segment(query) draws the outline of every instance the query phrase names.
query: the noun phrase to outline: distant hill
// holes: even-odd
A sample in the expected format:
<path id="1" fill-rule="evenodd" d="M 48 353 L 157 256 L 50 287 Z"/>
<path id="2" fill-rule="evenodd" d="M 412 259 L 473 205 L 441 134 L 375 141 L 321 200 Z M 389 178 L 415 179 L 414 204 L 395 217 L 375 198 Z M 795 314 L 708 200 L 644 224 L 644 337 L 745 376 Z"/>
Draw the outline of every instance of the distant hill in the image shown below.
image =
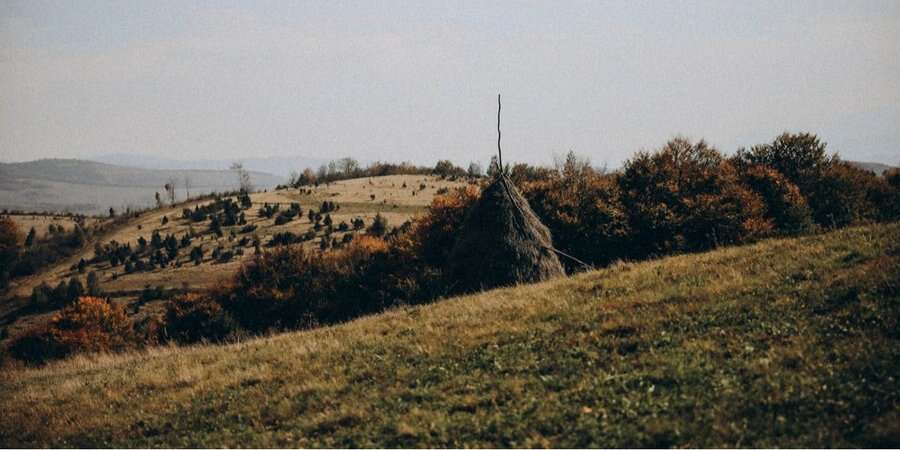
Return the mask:
<path id="1" fill-rule="evenodd" d="M 177 185 L 176 197 L 183 200 L 186 195 L 185 180 L 188 180 L 190 195 L 195 195 L 236 189 L 238 182 L 234 173 L 227 170 L 162 170 L 131 167 L 74 159 L 43 159 L 34 161 L 18 163 L 0 163 L 0 209 L 69 212 L 91 214 L 102 214 L 110 208 L 143 207 L 154 204 L 154 192 L 163 191 L 163 186 L 172 179 Z M 262 172 L 251 172 L 251 180 L 258 189 L 270 188 L 282 182 L 284 178 Z"/>
<path id="2" fill-rule="evenodd" d="M 178 160 L 146 155 L 120 154 L 109 154 L 88 158 L 91 160 L 111 164 L 149 169 L 166 170 L 227 170 L 235 162 L 240 162 L 247 170 L 263 172 L 286 177 L 293 171 L 299 172 L 308 167 L 315 168 L 327 162 L 328 160 L 301 156 L 253 158 L 206 160 Z"/>
<path id="3" fill-rule="evenodd" d="M 878 175 L 882 175 L 886 171 L 896 167 L 889 165 L 880 163 L 872 162 L 848 161 L 852 165 L 861 169 L 871 171 Z"/>

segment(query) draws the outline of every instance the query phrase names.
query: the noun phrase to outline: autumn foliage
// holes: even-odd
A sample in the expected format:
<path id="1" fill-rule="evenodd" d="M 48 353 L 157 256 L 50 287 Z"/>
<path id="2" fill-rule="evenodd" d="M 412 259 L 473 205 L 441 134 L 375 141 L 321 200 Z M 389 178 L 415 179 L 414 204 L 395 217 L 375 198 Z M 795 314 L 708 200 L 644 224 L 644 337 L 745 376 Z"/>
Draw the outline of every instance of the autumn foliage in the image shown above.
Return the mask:
<path id="1" fill-rule="evenodd" d="M 799 234 L 860 223 L 900 220 L 900 170 L 890 171 L 880 177 L 827 154 L 826 145 L 813 134 L 783 134 L 770 143 L 739 151 L 729 158 L 705 142 L 676 138 L 655 151 L 638 153 L 617 172 L 598 171 L 572 153 L 557 169 L 516 165 L 509 173 L 541 222 L 550 229 L 556 249 L 572 257 L 560 258 L 569 272 L 584 270 L 584 263 L 597 268 L 617 260 L 637 260 L 753 241 L 763 237 Z M 17 339 L 9 349 L 24 360 L 41 361 L 82 351 L 95 352 L 117 351 L 156 339 L 180 342 L 219 341 L 238 334 L 313 327 L 341 322 L 396 306 L 429 302 L 452 293 L 454 281 L 447 271 L 449 257 L 467 213 L 481 194 L 476 186 L 470 185 L 434 197 L 428 212 L 403 225 L 359 234 L 345 245 L 328 251 L 311 250 L 300 245 L 283 245 L 260 253 L 242 265 L 229 285 L 212 292 L 180 295 L 168 301 L 163 318 L 144 327 L 152 331 L 135 332 L 122 308 L 96 297 L 83 297 L 57 314 L 48 324 Z M 16 252 L 14 223 L 0 219 L 0 263 Z"/>
<path id="2" fill-rule="evenodd" d="M 64 357 L 75 353 L 116 352 L 136 347 L 140 341 L 133 329 L 132 323 L 121 306 L 96 297 L 80 297 L 76 302 L 64 308 L 53 316 L 49 323 L 44 326 L 33 329 L 13 342 L 10 348 L 12 354 L 20 359 L 33 362 L 39 362 Z"/>

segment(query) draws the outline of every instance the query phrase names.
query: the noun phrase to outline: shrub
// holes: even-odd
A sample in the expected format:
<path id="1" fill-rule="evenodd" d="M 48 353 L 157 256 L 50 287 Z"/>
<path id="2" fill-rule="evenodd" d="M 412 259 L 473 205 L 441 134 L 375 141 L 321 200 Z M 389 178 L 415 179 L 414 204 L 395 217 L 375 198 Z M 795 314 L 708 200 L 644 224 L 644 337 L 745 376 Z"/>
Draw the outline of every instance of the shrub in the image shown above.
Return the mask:
<path id="1" fill-rule="evenodd" d="M 828 227 L 839 227 L 879 218 L 879 210 L 870 197 L 870 191 L 876 189 L 879 181 L 873 173 L 855 167 L 846 162 L 835 160 L 830 163 L 822 172 L 816 185 L 812 187 L 809 197 L 813 212 L 813 217 L 818 224 Z"/>
<path id="2" fill-rule="evenodd" d="M 627 256 L 630 248 L 630 230 L 627 213 L 621 201 L 621 192 L 615 177 L 600 175 L 588 167 L 585 171 L 550 174 L 543 180 L 523 183 L 523 194 L 541 220 L 551 231 L 555 247 L 570 255 L 593 265 L 602 265 Z M 569 270 L 581 269 L 580 265 L 568 258 L 560 258 Z"/>
<path id="3" fill-rule="evenodd" d="M 761 165 L 747 165 L 741 167 L 741 178 L 743 183 L 762 198 L 765 209 L 765 217 L 771 221 L 778 232 L 786 234 L 794 234 L 809 231 L 812 226 L 812 214 L 806 200 L 797 186 L 776 170 L 770 167 Z"/>
<path id="4" fill-rule="evenodd" d="M 220 341 L 233 334 L 237 328 L 236 324 L 220 305 L 208 296 L 194 293 L 189 293 L 171 298 L 166 304 L 165 322 L 164 329 L 167 338 L 180 343 L 192 343 L 204 340 Z"/>
<path id="5" fill-rule="evenodd" d="M 374 236 L 379 237 L 383 236 L 387 233 L 388 223 L 387 219 L 378 212 L 373 220 L 372 225 L 367 229 L 367 233 Z"/>
<path id="6" fill-rule="evenodd" d="M 278 214 L 275 220 L 274 225 L 281 225 L 285 224 L 289 222 L 296 216 L 296 212 L 291 212 L 290 210 L 284 211 Z"/>
<path id="7" fill-rule="evenodd" d="M 419 217 L 413 225 L 410 235 L 406 238 L 407 242 L 399 242 L 402 246 L 409 247 L 406 251 L 410 257 L 414 255 L 420 257 L 425 264 L 437 267 L 443 267 L 447 261 L 451 250 L 457 238 L 456 232 L 460 229 L 468 209 L 479 197 L 479 191 L 475 186 L 467 185 L 466 187 L 455 189 L 447 194 L 435 196 L 429 208 L 428 214 Z"/>
<path id="8" fill-rule="evenodd" d="M 630 214 L 630 222 L 638 258 L 672 252 L 701 250 L 722 244 L 737 243 L 755 235 L 764 234 L 772 229 L 762 216 L 763 204 L 759 196 L 741 185 L 734 166 L 723 158 L 719 152 L 702 141 L 694 143 L 682 138 L 675 138 L 654 154 L 642 152 L 626 163 L 624 173 L 618 178 L 623 194 L 623 202 Z"/>
<path id="9" fill-rule="evenodd" d="M 97 297 L 81 297 L 75 302 L 54 315 L 46 326 L 31 329 L 11 344 L 10 351 L 16 358 L 33 363 L 39 363 L 68 356 L 76 353 L 91 352 L 111 352 L 122 351 L 134 347 L 138 344 L 131 323 L 122 307 Z"/>
<path id="10" fill-rule="evenodd" d="M 900 168 L 893 168 L 895 169 L 890 169 L 884 172 L 883 176 L 886 181 L 892 188 L 896 190 L 900 190 Z"/>
<path id="11" fill-rule="evenodd" d="M 10 274 L 10 269 L 17 258 L 19 250 L 18 241 L 18 227 L 14 221 L 7 217 L 0 217 L 0 290 L 4 289 Z"/>
<path id="12" fill-rule="evenodd" d="M 297 235 L 288 231 L 275 233 L 270 240 L 267 245 L 271 247 L 272 246 L 282 246 L 291 244 L 299 241 Z"/>
<path id="13" fill-rule="evenodd" d="M 892 169 L 885 172 L 882 179 L 878 179 L 869 191 L 869 196 L 871 200 L 879 209 L 881 220 L 888 221 L 900 220 L 900 169 Z"/>
<path id="14" fill-rule="evenodd" d="M 803 195 L 808 195 L 819 181 L 823 171 L 830 165 L 830 159 L 826 153 L 826 144 L 818 139 L 816 135 L 809 133 L 784 133 L 774 139 L 772 143 L 755 146 L 748 150 L 744 149 L 739 150 L 736 156 L 736 160 L 748 164 L 763 165 L 775 169 L 798 187 Z"/>
<path id="15" fill-rule="evenodd" d="M 391 273 L 395 266 L 388 255 L 388 244 L 383 240 L 368 235 L 353 240 L 346 248 L 326 253 L 310 252 L 300 246 L 279 248 L 263 253 L 241 267 L 234 280 L 234 288 L 223 297 L 222 304 L 244 327 L 254 331 L 273 329 L 300 328 L 343 321 L 367 313 L 379 311 L 390 305 L 404 294 L 398 289 L 390 289 L 390 278 L 383 275 Z"/>

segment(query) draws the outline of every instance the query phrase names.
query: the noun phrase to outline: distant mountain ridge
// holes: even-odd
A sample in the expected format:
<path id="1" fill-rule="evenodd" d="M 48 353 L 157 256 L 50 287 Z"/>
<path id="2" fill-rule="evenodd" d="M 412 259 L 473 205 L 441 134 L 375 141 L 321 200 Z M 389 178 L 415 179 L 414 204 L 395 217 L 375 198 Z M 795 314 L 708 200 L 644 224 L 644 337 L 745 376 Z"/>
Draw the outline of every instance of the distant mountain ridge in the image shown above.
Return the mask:
<path id="1" fill-rule="evenodd" d="M 852 165 L 858 168 L 874 172 L 877 175 L 883 175 L 885 171 L 896 168 L 897 167 L 886 164 L 873 162 L 847 161 Z"/>
<path id="2" fill-rule="evenodd" d="M 189 193 L 193 196 L 214 192 L 230 191 L 238 188 L 238 178 L 232 170 L 207 170 L 147 169 L 73 159 L 42 159 L 34 161 L 15 163 L 0 163 L 0 209 L 31 211 L 64 212 L 91 214 L 104 214 L 111 207 L 118 209 L 147 207 L 155 204 L 155 192 L 162 192 L 166 183 L 174 182 L 176 189 L 176 199 L 185 199 Z M 250 171 L 251 182 L 258 189 L 269 189 L 283 182 L 285 178 L 262 172 Z"/>
<path id="3" fill-rule="evenodd" d="M 229 189 L 237 185 L 237 178 L 233 171 L 225 170 L 167 169 L 150 169 L 74 159 L 42 159 L 33 161 L 17 163 L 0 163 L 0 176 L 14 178 L 24 178 L 80 184 L 110 186 L 145 187 L 159 188 L 173 178 L 181 186 L 186 176 L 190 178 L 190 184 L 198 188 L 209 187 Z M 251 179 L 259 187 L 271 187 L 283 182 L 283 178 L 263 172 L 250 171 Z"/>
<path id="4" fill-rule="evenodd" d="M 326 159 L 322 159 L 303 156 L 239 158 L 233 159 L 199 160 L 179 160 L 140 154 L 136 155 L 119 153 L 95 156 L 87 159 L 94 161 L 110 164 L 157 170 L 228 170 L 235 161 L 243 164 L 244 168 L 251 171 L 256 171 L 286 177 L 293 171 L 301 172 L 305 168 L 315 168 L 328 162 Z"/>

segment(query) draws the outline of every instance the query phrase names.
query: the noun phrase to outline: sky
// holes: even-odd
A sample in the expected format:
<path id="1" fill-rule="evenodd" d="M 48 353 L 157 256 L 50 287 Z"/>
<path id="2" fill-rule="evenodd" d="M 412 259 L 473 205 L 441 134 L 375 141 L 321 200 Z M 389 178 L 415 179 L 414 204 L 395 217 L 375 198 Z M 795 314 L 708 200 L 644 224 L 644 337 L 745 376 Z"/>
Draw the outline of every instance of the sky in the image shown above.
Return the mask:
<path id="1" fill-rule="evenodd" d="M 690 1 L 586 1 L 498 2 L 408 1 L 404 2 L 280 1 L 76 1 L 0 1 L 0 161 L 21 161 L 47 157 L 80 158 L 116 153 L 150 155 L 176 159 L 219 159 L 299 155 L 323 159 L 351 156 L 366 161 L 409 161 L 426 165 L 445 158 L 458 162 L 487 161 L 496 150 L 496 95 L 501 92 L 504 161 L 546 164 L 570 150 L 590 158 L 594 164 L 616 167 L 639 150 L 653 150 L 675 136 L 703 138 L 724 152 L 769 141 L 784 131 L 814 131 L 845 159 L 900 164 L 900 1 Z"/>

